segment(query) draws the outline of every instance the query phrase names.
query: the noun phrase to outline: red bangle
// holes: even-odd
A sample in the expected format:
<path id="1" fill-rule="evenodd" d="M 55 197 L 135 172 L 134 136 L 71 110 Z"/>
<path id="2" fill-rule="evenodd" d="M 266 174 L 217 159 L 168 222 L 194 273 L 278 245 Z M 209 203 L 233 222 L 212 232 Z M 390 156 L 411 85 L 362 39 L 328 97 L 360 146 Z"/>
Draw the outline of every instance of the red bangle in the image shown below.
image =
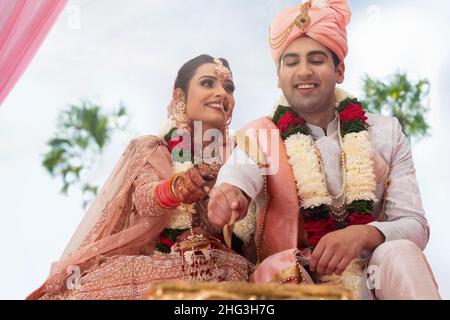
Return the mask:
<path id="1" fill-rule="evenodd" d="M 170 209 L 174 208 L 180 205 L 181 201 L 172 193 L 171 187 L 173 178 L 167 180 L 165 180 L 157 184 L 155 188 L 155 196 L 159 203 L 163 208 Z"/>

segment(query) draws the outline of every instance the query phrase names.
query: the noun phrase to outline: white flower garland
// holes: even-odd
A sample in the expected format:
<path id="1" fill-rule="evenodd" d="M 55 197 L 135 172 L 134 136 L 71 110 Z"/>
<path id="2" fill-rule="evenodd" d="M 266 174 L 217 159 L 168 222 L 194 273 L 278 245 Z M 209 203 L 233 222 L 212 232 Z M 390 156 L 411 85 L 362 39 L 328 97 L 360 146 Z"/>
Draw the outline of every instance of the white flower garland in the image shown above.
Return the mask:
<path id="1" fill-rule="evenodd" d="M 300 133 L 296 133 L 285 140 L 286 151 L 289 157 L 289 162 L 292 167 L 297 186 L 298 193 L 302 208 L 313 208 L 324 204 L 331 205 L 332 199 L 328 192 L 325 179 L 325 175 L 321 173 L 321 168 L 318 156 L 316 154 L 314 143 L 311 136 L 305 135 Z"/>
<path id="2" fill-rule="evenodd" d="M 368 131 L 363 131 L 358 133 L 350 133 L 346 135 L 343 140 L 343 148 L 346 155 L 347 167 L 347 178 L 346 199 L 346 203 L 351 203 L 357 200 L 367 200 L 376 201 L 375 193 L 376 185 L 372 159 L 371 158 L 372 150 Z"/>
<path id="3" fill-rule="evenodd" d="M 322 172 L 320 161 L 320 155 L 314 144 L 312 136 L 297 133 L 290 136 L 284 141 L 290 164 L 292 168 L 297 187 L 298 195 L 301 202 L 301 208 L 310 209 L 318 207 L 322 205 L 331 205 L 333 200 L 327 189 L 325 172 Z M 345 135 L 343 139 L 343 149 L 346 156 L 346 181 L 345 203 L 349 204 L 357 200 L 361 200 L 376 201 L 375 192 L 376 185 L 372 158 L 371 160 L 372 149 L 368 131 L 364 131 L 357 133 L 350 133 Z"/>

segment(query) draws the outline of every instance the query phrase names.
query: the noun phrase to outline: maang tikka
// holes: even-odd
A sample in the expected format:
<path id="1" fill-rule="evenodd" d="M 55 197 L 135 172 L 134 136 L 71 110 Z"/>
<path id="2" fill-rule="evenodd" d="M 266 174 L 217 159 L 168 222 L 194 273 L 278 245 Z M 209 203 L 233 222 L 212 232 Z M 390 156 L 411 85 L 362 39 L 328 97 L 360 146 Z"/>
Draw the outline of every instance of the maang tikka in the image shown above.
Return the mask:
<path id="1" fill-rule="evenodd" d="M 226 67 L 223 63 L 223 61 L 218 58 L 214 58 L 214 62 L 216 65 L 216 69 L 215 73 L 223 80 L 230 80 L 232 79 L 232 75 L 230 69 Z"/>

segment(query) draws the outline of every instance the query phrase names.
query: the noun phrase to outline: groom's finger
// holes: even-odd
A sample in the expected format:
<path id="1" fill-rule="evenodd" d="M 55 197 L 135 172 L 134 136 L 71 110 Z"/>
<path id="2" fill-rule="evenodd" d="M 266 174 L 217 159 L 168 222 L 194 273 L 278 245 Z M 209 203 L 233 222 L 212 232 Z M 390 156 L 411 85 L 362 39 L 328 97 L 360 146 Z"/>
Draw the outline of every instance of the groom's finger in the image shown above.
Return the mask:
<path id="1" fill-rule="evenodd" d="M 324 241 L 323 240 L 325 239 L 321 239 L 317 245 L 314 249 L 311 255 L 311 257 L 309 267 L 311 271 L 316 271 L 317 267 L 317 264 L 326 248 Z"/>
<path id="2" fill-rule="evenodd" d="M 230 210 L 228 203 L 225 197 L 222 193 L 218 192 L 215 187 L 210 193 L 210 197 L 208 205 L 208 217 L 210 221 L 214 226 L 218 227 L 222 227 L 228 222 Z"/>
<path id="3" fill-rule="evenodd" d="M 231 209 L 235 212 L 237 213 L 237 220 L 238 220 L 242 219 L 245 215 L 246 210 L 248 206 L 248 200 L 244 197 L 245 196 L 239 195 L 236 200 L 233 201 L 231 205 Z"/>
<path id="4" fill-rule="evenodd" d="M 325 271 L 324 270 L 324 274 L 328 275 L 334 273 L 336 270 L 338 264 L 342 259 L 342 254 L 339 252 L 341 251 L 336 251 L 333 256 L 328 263 L 328 265 Z"/>

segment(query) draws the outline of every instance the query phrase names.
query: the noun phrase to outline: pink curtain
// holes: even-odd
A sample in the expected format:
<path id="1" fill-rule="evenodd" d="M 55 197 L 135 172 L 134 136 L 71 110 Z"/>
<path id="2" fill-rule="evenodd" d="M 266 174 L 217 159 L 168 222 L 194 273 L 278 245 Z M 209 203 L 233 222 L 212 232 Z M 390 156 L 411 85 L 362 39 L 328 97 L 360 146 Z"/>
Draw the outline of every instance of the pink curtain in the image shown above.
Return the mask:
<path id="1" fill-rule="evenodd" d="M 39 48 L 45 39 L 51 28 L 66 4 L 68 0 L 0 0 L 0 106 L 24 72 Z"/>

